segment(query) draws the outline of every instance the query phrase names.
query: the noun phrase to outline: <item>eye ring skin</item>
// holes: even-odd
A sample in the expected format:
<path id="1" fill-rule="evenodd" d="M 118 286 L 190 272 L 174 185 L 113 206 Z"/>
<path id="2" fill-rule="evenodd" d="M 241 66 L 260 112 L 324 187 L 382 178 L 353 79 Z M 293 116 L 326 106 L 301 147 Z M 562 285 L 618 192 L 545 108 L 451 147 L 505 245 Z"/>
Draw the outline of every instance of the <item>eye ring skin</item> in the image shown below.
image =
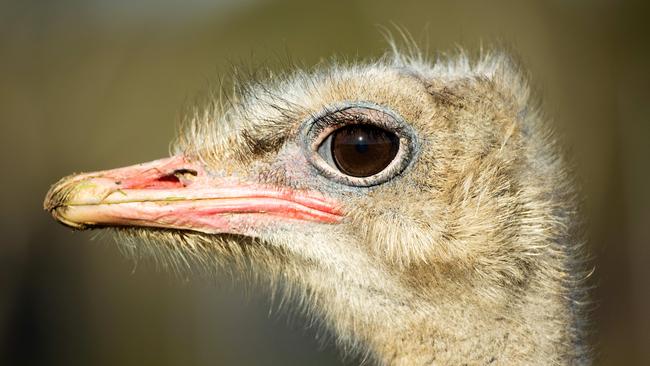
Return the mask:
<path id="1" fill-rule="evenodd" d="M 301 129 L 303 148 L 308 161 L 325 177 L 340 184 L 356 187 L 372 187 L 386 182 L 403 172 L 415 159 L 417 151 L 417 136 L 411 126 L 397 113 L 385 107 L 369 102 L 343 102 L 343 103 L 328 107 L 305 121 Z M 373 125 L 395 134 L 399 140 L 398 152 L 391 162 L 379 173 L 366 177 L 352 177 L 341 172 L 323 157 L 319 152 L 319 148 L 333 132 L 340 128 L 352 124 L 358 124 Z"/>

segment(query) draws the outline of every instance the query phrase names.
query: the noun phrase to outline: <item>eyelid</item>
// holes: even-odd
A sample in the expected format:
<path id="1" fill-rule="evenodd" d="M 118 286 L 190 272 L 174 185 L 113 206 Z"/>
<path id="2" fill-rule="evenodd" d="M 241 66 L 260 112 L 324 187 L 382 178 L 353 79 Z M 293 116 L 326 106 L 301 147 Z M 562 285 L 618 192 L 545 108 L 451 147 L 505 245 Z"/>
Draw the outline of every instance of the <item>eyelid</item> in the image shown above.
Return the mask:
<path id="1" fill-rule="evenodd" d="M 326 109 L 319 115 L 312 119 L 313 123 L 311 130 L 311 146 L 316 151 L 326 138 L 328 138 L 335 131 L 341 127 L 353 124 L 362 124 L 373 125 L 393 133 L 395 133 L 399 138 L 405 125 L 401 117 L 383 107 L 365 103 L 361 103 L 357 105 L 349 105 L 339 109 Z M 369 113 L 376 114 L 386 118 L 370 118 Z"/>

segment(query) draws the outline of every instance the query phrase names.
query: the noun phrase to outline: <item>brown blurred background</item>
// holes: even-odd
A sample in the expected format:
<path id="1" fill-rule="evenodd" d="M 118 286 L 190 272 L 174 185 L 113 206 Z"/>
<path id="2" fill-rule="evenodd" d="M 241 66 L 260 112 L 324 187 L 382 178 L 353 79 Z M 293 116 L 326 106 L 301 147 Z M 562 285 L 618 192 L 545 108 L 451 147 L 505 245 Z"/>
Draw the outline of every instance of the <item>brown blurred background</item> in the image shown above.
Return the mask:
<path id="1" fill-rule="evenodd" d="M 650 365 L 650 239 L 650 197 L 648 193 L 650 145 L 650 66 L 649 7 L 641 1 L 588 0 L 520 1 L 434 1 L 334 0 L 312 4 L 301 0 L 209 0 L 173 1 L 88 0 L 29 1 L 0 2 L 0 139 L 1 166 L 0 277 L 0 365 L 239 365 L 342 364 L 333 346 L 320 347 L 300 318 L 288 323 L 286 317 L 270 314 L 265 292 L 228 279 L 179 279 L 143 262 L 136 266 L 121 256 L 110 238 L 87 233 L 75 233 L 55 223 L 40 207 L 50 183 L 72 172 L 110 168 L 165 156 L 183 108 L 229 73 L 232 64 L 270 65 L 278 69 L 287 55 L 308 66 L 334 55 L 365 58 L 380 55 L 386 46 L 376 26 L 396 23 L 406 28 L 429 50 L 453 50 L 458 44 L 471 50 L 496 41 L 515 50 L 534 77 L 534 83 L 577 165 L 585 199 L 589 246 L 596 258 L 594 337 L 599 355 L 597 365 Z"/>

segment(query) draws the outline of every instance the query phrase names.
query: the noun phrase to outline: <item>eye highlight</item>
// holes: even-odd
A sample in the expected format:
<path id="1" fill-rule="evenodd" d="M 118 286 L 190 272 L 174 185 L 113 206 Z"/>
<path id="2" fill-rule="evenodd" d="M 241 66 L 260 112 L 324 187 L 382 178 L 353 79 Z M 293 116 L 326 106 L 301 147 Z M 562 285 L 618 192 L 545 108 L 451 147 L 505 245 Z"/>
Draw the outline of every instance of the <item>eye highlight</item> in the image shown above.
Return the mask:
<path id="1" fill-rule="evenodd" d="M 334 110 L 326 110 L 306 123 L 305 146 L 308 159 L 323 176 L 343 184 L 354 186 L 374 186 L 385 182 L 400 174 L 412 161 L 415 144 L 415 135 L 409 125 L 404 122 L 400 116 L 381 106 L 360 103 L 356 105 L 344 106 Z"/>

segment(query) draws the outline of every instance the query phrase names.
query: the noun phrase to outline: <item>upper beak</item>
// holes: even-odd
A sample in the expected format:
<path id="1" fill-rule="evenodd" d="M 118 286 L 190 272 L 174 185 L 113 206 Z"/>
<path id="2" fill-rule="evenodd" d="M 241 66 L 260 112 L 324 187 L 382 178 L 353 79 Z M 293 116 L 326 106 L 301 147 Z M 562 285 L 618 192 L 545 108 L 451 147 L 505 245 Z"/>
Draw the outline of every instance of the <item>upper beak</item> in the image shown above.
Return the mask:
<path id="1" fill-rule="evenodd" d="M 201 164 L 179 156 L 123 168 L 93 173 L 74 175 L 63 179 L 51 187 L 44 201 L 44 208 L 50 212 L 55 219 L 68 226 L 79 229 L 98 226 L 140 226 L 190 230 L 207 233 L 227 233 L 246 234 L 280 220 L 302 220 L 329 223 L 336 223 L 343 217 L 338 202 L 314 191 L 300 191 L 242 181 L 233 177 L 217 177 L 208 173 Z"/>

